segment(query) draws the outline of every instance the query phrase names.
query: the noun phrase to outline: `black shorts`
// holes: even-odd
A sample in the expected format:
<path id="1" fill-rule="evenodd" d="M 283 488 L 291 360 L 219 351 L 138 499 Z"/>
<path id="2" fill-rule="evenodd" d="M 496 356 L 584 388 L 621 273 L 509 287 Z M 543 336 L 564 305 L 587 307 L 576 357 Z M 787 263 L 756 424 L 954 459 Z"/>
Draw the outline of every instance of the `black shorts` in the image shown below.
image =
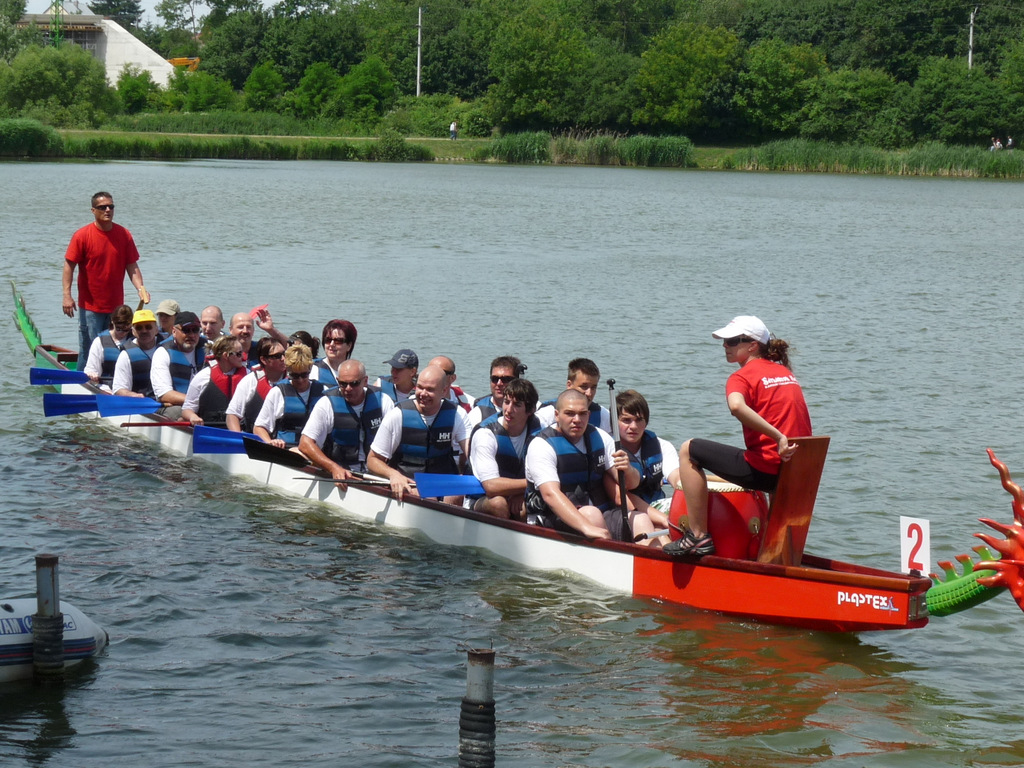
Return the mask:
<path id="1" fill-rule="evenodd" d="M 778 480 L 778 475 L 763 472 L 752 467 L 743 457 L 744 450 L 705 439 L 691 439 L 689 447 L 689 455 L 692 461 L 705 470 L 710 471 L 728 481 L 747 489 L 769 492 L 774 491 Z"/>
<path id="2" fill-rule="evenodd" d="M 580 535 L 580 532 L 563 522 L 548 506 L 543 500 L 539 491 L 527 496 L 526 507 L 528 523 L 550 528 L 565 533 Z M 623 515 L 621 507 L 612 507 L 602 511 L 605 523 L 614 541 L 623 541 L 624 528 L 623 523 Z"/>

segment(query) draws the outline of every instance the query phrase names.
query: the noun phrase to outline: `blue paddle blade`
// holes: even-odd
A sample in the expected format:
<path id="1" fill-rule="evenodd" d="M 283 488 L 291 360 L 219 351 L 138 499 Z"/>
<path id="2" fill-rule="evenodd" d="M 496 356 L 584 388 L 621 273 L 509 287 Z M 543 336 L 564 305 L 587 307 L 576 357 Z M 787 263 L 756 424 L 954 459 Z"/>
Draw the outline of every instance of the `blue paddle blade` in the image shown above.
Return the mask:
<path id="1" fill-rule="evenodd" d="M 256 435 L 245 432 L 237 432 L 226 429 L 200 425 L 193 428 L 192 453 L 225 454 L 246 453 L 244 441 L 245 438 L 260 440 Z"/>
<path id="2" fill-rule="evenodd" d="M 96 407 L 102 417 L 112 417 L 154 413 L 163 406 L 160 402 L 150 398 L 139 398 L 123 396 L 105 395 L 97 395 L 96 400 Z"/>
<path id="3" fill-rule="evenodd" d="M 469 475 L 415 473 L 414 477 L 419 495 L 423 498 L 431 498 L 447 496 L 472 495 L 484 494 L 483 486 L 475 476 Z"/>
<path id="4" fill-rule="evenodd" d="M 30 385 L 55 385 L 69 383 L 85 383 L 89 381 L 89 377 L 85 373 L 81 372 L 63 369 L 56 369 L 33 367 L 30 370 Z"/>
<path id="5" fill-rule="evenodd" d="M 67 415 L 97 410 L 97 395 L 67 395 L 55 393 L 44 393 L 43 398 L 44 415 L 48 417 L 62 415 Z"/>

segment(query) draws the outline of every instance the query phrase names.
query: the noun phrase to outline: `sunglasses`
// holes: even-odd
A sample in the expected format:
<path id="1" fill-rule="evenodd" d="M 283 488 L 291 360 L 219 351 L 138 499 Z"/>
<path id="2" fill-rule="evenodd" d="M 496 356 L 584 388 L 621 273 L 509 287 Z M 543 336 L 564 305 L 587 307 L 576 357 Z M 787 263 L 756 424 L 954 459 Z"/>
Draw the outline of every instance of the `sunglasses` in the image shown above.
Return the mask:
<path id="1" fill-rule="evenodd" d="M 234 351 L 226 353 L 226 356 L 236 356 L 240 357 L 243 356 L 243 352 L 240 350 L 238 351 Z"/>
<path id="2" fill-rule="evenodd" d="M 755 340 L 745 336 L 743 336 L 733 338 L 724 340 L 724 345 L 728 347 L 733 347 L 737 346 L 742 343 L 749 343 Z"/>
<path id="3" fill-rule="evenodd" d="M 188 325 L 190 326 L 179 326 L 181 331 L 186 334 L 200 334 L 200 326 Z"/>
<path id="4" fill-rule="evenodd" d="M 343 337 L 332 337 L 325 340 L 325 345 L 334 344 L 349 344 L 347 338 Z"/>
<path id="5" fill-rule="evenodd" d="M 114 204 L 108 204 L 102 205 L 94 206 L 95 210 L 105 211 L 110 210 L 114 210 Z"/>
<path id="6" fill-rule="evenodd" d="M 338 380 L 338 388 L 355 388 L 360 386 L 363 380 L 346 381 Z"/>
<path id="7" fill-rule="evenodd" d="M 288 372 L 288 377 L 295 379 L 304 379 L 310 377 L 310 371 L 306 371 L 304 372 Z"/>
<path id="8" fill-rule="evenodd" d="M 491 383 L 497 384 L 498 383 L 508 383 L 516 377 L 510 376 L 505 376 L 491 375 L 490 378 Z"/>
<path id="9" fill-rule="evenodd" d="M 285 352 L 275 354 L 271 355 L 265 355 L 264 357 L 265 359 L 278 360 L 283 359 Z"/>

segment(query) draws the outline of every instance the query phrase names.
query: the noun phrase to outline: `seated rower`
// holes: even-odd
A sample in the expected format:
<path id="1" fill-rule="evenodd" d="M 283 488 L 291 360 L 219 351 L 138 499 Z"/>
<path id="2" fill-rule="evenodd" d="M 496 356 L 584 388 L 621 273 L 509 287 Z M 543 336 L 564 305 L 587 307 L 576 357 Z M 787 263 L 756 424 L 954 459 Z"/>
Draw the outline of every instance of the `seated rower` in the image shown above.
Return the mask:
<path id="1" fill-rule="evenodd" d="M 158 346 L 157 341 L 158 324 L 154 312 L 144 309 L 135 312 L 132 319 L 132 330 L 133 338 L 127 339 L 116 363 L 112 386 L 114 394 L 120 396 L 147 397 L 155 397 L 151 381 L 151 366 L 153 356 Z"/>
<path id="2" fill-rule="evenodd" d="M 312 372 L 313 380 L 319 381 L 329 388 L 337 386 L 337 373 L 340 366 L 346 361 L 350 359 L 357 339 L 357 330 L 352 322 L 342 319 L 334 319 L 325 324 L 322 333 L 322 340 L 325 357 L 317 361 Z M 313 350 L 314 358 L 317 353 Z"/>
<path id="3" fill-rule="evenodd" d="M 436 365 L 442 368 L 446 374 L 448 391 L 445 396 L 446 398 L 462 409 L 464 418 L 472 408 L 475 400 L 454 383 L 457 377 L 455 363 L 450 357 L 442 356 L 434 357 L 428 365 Z"/>
<path id="4" fill-rule="evenodd" d="M 513 379 L 503 389 L 502 412 L 486 419 L 473 431 L 470 440 L 470 462 L 473 473 L 484 487 L 486 495 L 476 500 L 472 509 L 507 519 L 525 520 L 524 501 L 527 486 L 524 461 L 529 440 L 541 428 L 534 415 L 538 399 L 537 389 L 527 379 Z"/>
<path id="5" fill-rule="evenodd" d="M 745 450 L 702 439 L 689 439 L 680 449 L 679 485 L 686 499 L 689 530 L 685 536 L 666 545 L 663 551 L 675 555 L 708 555 L 716 550 L 708 529 L 708 492 L 705 470 L 709 470 L 728 481 L 747 489 L 771 492 L 775 490 L 782 462 L 788 461 L 799 446 L 789 442 L 790 438 L 811 436 L 811 422 L 801 387 L 789 368 L 788 343 L 772 336 L 763 322 L 755 316 L 737 316 L 723 328 L 712 333 L 713 337 L 722 340 L 726 361 L 740 366 L 729 377 L 726 384 L 727 404 L 730 411 L 743 425 Z"/>
<path id="6" fill-rule="evenodd" d="M 610 414 L 607 408 L 593 402 L 600 383 L 600 372 L 597 366 L 592 360 L 585 358 L 575 358 L 568 364 L 568 375 L 566 388 L 578 391 L 585 395 L 588 403 L 590 424 L 610 434 L 611 428 Z M 554 401 L 543 404 L 536 414 L 542 426 L 549 426 L 555 422 L 555 410 Z"/>
<path id="7" fill-rule="evenodd" d="M 668 516 L 654 503 L 660 499 L 665 499 L 663 484 L 666 480 L 674 489 L 679 477 L 678 453 L 672 444 L 661 438 L 648 428 L 650 413 L 647 400 L 636 390 L 627 390 L 616 395 L 616 404 L 621 448 L 629 454 L 630 462 L 640 475 L 640 483 L 633 491 L 627 493 L 629 503 L 631 527 L 635 535 L 653 532 L 654 528 L 667 529 L 669 524 Z M 645 538 L 640 543 L 649 546 L 661 547 L 667 540 Z M 611 494 L 616 504 L 620 504 L 618 483 L 612 485 Z M 647 515 L 647 520 L 636 516 L 637 512 Z"/>
<path id="8" fill-rule="evenodd" d="M 201 338 L 204 339 L 209 353 L 209 348 L 216 339 L 223 335 L 223 330 L 225 326 L 225 321 L 222 310 L 217 305 L 209 305 L 203 309 L 200 315 L 200 323 L 202 330 Z"/>
<path id="9" fill-rule="evenodd" d="M 612 507 L 605 486 L 605 476 L 617 481 L 616 471 L 625 471 L 627 489 L 635 488 L 641 478 L 624 451 L 615 451 L 611 436 L 589 424 L 588 398 L 576 389 L 567 389 L 555 400 L 555 423 L 541 430 L 530 442 L 525 459 L 525 473 L 527 482 L 526 509 L 528 521 L 565 532 L 579 533 L 589 538 L 622 539 L 622 511 Z"/>
<path id="10" fill-rule="evenodd" d="M 368 387 L 365 366 L 357 360 L 349 359 L 338 368 L 339 379 L 337 387 L 327 390 L 314 407 L 300 437 L 299 449 L 314 465 L 328 472 L 338 481 L 349 479 L 353 472 L 365 472 L 367 455 L 383 419 L 395 406 L 391 398 L 372 387 Z"/>
<path id="11" fill-rule="evenodd" d="M 218 338 L 212 345 L 212 354 L 213 364 L 205 366 L 194 376 L 190 382 L 182 409 L 182 417 L 187 420 L 194 426 L 203 425 L 224 428 L 226 424 L 226 411 L 238 385 L 247 374 L 242 361 L 243 348 L 238 339 L 231 335 L 225 335 Z"/>
<path id="12" fill-rule="evenodd" d="M 266 337 L 259 340 L 256 349 L 259 365 L 246 375 L 238 385 L 227 408 L 226 417 L 227 428 L 233 431 L 241 431 L 252 432 L 259 413 L 271 388 L 284 380 L 286 370 L 284 361 L 285 347 L 275 339 Z"/>
<path id="13" fill-rule="evenodd" d="M 153 354 L 151 369 L 151 383 L 156 398 L 164 404 L 161 414 L 172 420 L 178 420 L 181 416 L 181 407 L 184 403 L 191 379 L 206 365 L 205 349 L 199 346 L 200 326 L 198 317 L 191 311 L 182 311 L 175 316 L 171 339 L 159 346 Z"/>
<path id="14" fill-rule="evenodd" d="M 509 382 L 521 376 L 521 368 L 525 369 L 518 358 L 510 356 L 501 356 L 492 360 L 490 367 L 490 394 L 482 398 L 476 400 L 466 419 L 470 430 L 491 416 L 500 413 L 504 390 Z"/>
<path id="15" fill-rule="evenodd" d="M 236 337 L 242 345 L 245 367 L 250 370 L 258 364 L 257 351 L 256 347 L 257 343 L 254 339 L 254 326 L 257 326 L 285 346 L 288 342 L 288 337 L 275 327 L 269 310 L 261 309 L 254 323 L 252 316 L 247 312 L 239 312 L 232 316 L 228 333 Z"/>
<path id="16" fill-rule="evenodd" d="M 98 385 L 105 391 L 111 391 L 112 383 L 117 360 L 127 339 L 131 338 L 132 321 L 134 313 L 129 305 L 120 305 L 111 314 L 109 329 L 95 338 L 90 347 L 87 360 L 83 370 L 93 384 Z"/>
<path id="17" fill-rule="evenodd" d="M 401 349 L 394 354 L 392 358 L 384 363 L 391 366 L 391 375 L 378 378 L 374 384 L 391 397 L 396 404 L 409 400 L 412 396 L 415 387 L 418 370 L 418 355 L 410 349 Z"/>
<path id="18" fill-rule="evenodd" d="M 171 299 L 165 299 L 158 304 L 156 311 L 156 316 L 159 326 L 157 337 L 158 343 L 162 344 L 172 338 L 176 315 L 181 311 L 179 303 Z"/>
<path id="19" fill-rule="evenodd" d="M 405 400 L 384 417 L 367 458 L 367 469 L 372 473 L 389 479 L 392 490 L 400 501 L 405 495 L 418 496 L 411 478 L 417 472 L 458 474 L 460 469 L 455 458 L 455 446 L 459 447 L 465 456 L 468 448 L 465 424 L 456 407 L 443 397 L 445 385 L 445 372 L 437 366 L 427 366 L 420 375 L 415 387 L 415 399 Z M 461 504 L 461 497 L 446 497 L 444 501 Z"/>
<path id="20" fill-rule="evenodd" d="M 299 330 L 289 336 L 287 346 L 291 346 L 297 343 L 301 343 L 310 348 L 314 360 L 317 361 L 321 344 L 320 340 L 315 338 L 307 331 L 303 330 Z"/>
<path id="21" fill-rule="evenodd" d="M 321 382 L 311 381 L 310 374 L 313 363 L 311 351 L 304 345 L 295 345 L 286 349 L 284 358 L 287 379 L 270 390 L 255 422 L 254 433 L 264 441 L 280 448 L 292 448 L 298 446 L 300 434 L 308 419 L 311 411 L 326 389 Z"/>

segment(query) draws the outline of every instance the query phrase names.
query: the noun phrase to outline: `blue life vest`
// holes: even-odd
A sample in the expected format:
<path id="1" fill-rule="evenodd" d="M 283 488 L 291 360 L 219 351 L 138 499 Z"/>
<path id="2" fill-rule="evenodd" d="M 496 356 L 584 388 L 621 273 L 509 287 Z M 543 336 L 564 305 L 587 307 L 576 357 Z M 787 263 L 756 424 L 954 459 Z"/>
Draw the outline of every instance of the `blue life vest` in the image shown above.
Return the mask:
<path id="1" fill-rule="evenodd" d="M 631 465 L 636 468 L 642 478 L 640 484 L 630 492 L 650 503 L 665 496 L 662 488 L 663 476 L 663 457 L 660 443 L 655 434 L 649 430 L 645 430 L 641 439 L 640 452 L 640 457 L 629 456 Z"/>
<path id="2" fill-rule="evenodd" d="M 381 393 L 377 387 L 367 387 L 361 413 L 357 415 L 336 387 L 326 393 L 334 413 L 334 427 L 328 438 L 329 444 L 324 445 L 324 451 L 332 460 L 345 467 L 351 468 L 359 464 L 360 447 L 362 446 L 364 456 L 369 453 L 370 447 L 383 418 Z"/>
<path id="3" fill-rule="evenodd" d="M 171 376 L 173 390 L 183 394 L 187 393 L 189 384 L 192 378 L 205 364 L 205 350 L 197 346 L 195 350 L 195 365 L 191 364 L 185 354 L 175 346 L 168 346 L 169 360 L 169 372 Z"/>
<path id="4" fill-rule="evenodd" d="M 116 362 L 120 354 L 124 347 L 124 342 L 118 343 L 108 331 L 99 337 L 103 352 L 100 377 L 100 382 L 109 386 L 112 384 Z"/>
<path id="5" fill-rule="evenodd" d="M 494 405 L 492 396 L 488 394 L 488 396 L 478 399 L 475 403 L 474 407 L 480 409 L 481 413 L 481 418 L 479 424 L 483 423 L 491 417 L 499 413 L 499 409 Z"/>
<path id="6" fill-rule="evenodd" d="M 314 365 L 318 368 L 318 380 L 328 388 L 337 387 L 338 383 L 336 377 L 330 367 L 326 359 L 315 361 Z"/>
<path id="7" fill-rule="evenodd" d="M 326 388 L 318 381 L 310 381 L 309 397 L 305 403 L 289 381 L 284 381 L 276 385 L 281 389 L 284 396 L 284 411 L 282 416 L 278 419 L 272 436 L 282 440 L 290 447 L 298 444 L 301 432 L 307 421 L 311 410 L 315 403 L 323 394 Z"/>
<path id="8" fill-rule="evenodd" d="M 152 360 L 150 354 L 140 348 L 134 340 L 125 344 L 125 351 L 131 364 L 132 382 L 132 391 L 139 393 L 147 397 L 155 397 L 150 378 Z M 155 352 L 156 346 L 150 351 Z"/>
<path id="9" fill-rule="evenodd" d="M 604 489 L 603 479 L 607 469 L 604 458 L 605 448 L 603 440 L 596 428 L 588 424 L 583 437 L 584 452 L 580 451 L 553 425 L 541 430 L 534 438 L 546 440 L 555 450 L 560 489 L 576 507 L 592 504 L 602 510 L 609 508 L 611 503 Z M 539 491 L 531 481 L 527 488 L 527 499 L 536 494 L 539 498 L 532 503 L 546 506 Z"/>
<path id="10" fill-rule="evenodd" d="M 445 399 L 429 428 L 417 409 L 415 401 L 407 400 L 397 405 L 402 414 L 402 433 L 399 448 L 387 463 L 410 477 L 417 472 L 459 474 L 452 442 L 455 419 L 460 418 L 457 407 Z"/>
<path id="11" fill-rule="evenodd" d="M 473 434 L 482 428 L 491 431 L 495 436 L 497 444 L 495 459 L 501 477 L 512 479 L 525 479 L 525 451 L 532 437 L 540 431 L 540 424 L 535 416 L 531 416 L 527 423 L 525 430 L 527 436 L 522 459 L 517 453 L 512 439 L 505 427 L 501 424 L 499 415 L 495 413 L 483 421 L 474 428 Z"/>

